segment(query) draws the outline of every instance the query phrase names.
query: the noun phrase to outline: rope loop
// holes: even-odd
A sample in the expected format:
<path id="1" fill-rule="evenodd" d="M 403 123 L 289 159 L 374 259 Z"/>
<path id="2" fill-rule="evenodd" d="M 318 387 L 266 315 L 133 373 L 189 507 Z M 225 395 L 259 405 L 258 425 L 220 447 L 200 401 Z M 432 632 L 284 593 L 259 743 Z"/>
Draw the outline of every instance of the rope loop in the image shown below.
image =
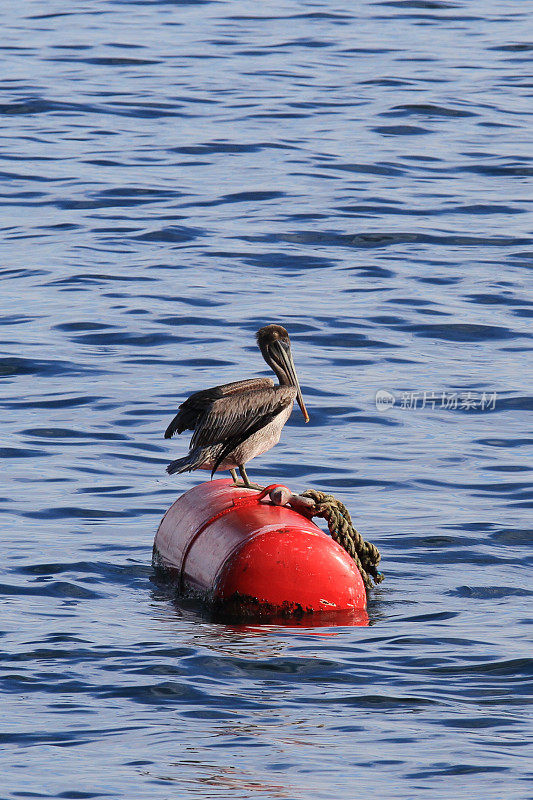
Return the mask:
<path id="1" fill-rule="evenodd" d="M 349 512 L 342 502 L 332 495 L 313 489 L 308 489 L 301 494 L 314 502 L 315 506 L 311 511 L 311 516 L 323 517 L 326 521 L 332 538 L 345 549 L 354 561 L 360 573 L 367 591 L 384 580 L 384 575 L 376 570 L 381 558 L 379 551 L 372 543 L 365 541 L 355 528 L 352 522 Z"/>

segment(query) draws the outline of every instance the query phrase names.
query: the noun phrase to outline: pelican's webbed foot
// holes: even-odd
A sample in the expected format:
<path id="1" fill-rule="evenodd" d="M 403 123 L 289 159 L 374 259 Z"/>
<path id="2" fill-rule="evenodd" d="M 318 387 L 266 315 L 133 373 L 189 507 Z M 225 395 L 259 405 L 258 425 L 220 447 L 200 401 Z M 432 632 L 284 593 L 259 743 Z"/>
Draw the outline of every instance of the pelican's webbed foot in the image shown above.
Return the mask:
<path id="1" fill-rule="evenodd" d="M 235 484 L 247 488 L 261 491 L 265 488 L 257 484 L 253 484 L 250 482 L 244 466 L 245 465 L 239 465 L 239 471 L 241 475 L 242 479 L 242 484 Z"/>

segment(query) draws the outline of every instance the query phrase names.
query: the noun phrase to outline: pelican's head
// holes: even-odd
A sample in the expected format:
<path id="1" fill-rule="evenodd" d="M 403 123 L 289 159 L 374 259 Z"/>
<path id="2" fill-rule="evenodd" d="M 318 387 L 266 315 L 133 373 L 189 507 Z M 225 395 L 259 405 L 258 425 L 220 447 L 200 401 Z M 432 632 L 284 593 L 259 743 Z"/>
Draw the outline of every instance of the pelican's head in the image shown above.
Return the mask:
<path id="1" fill-rule="evenodd" d="M 291 352 L 291 345 L 288 333 L 284 327 L 276 324 L 270 324 L 260 329 L 256 335 L 258 345 L 265 360 L 277 375 L 281 385 L 287 385 L 294 386 L 297 391 L 297 400 L 306 423 L 310 420 L 302 396 Z"/>

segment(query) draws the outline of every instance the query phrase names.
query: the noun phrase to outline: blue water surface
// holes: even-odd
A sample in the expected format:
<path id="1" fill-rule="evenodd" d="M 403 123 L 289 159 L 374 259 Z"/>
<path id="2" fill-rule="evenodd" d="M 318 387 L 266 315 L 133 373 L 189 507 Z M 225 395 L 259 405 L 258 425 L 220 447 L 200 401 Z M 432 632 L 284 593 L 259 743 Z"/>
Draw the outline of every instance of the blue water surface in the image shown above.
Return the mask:
<path id="1" fill-rule="evenodd" d="M 530 644 L 526 627 L 532 592 L 529 524 L 531 504 L 531 314 L 532 192 L 531 5 L 523 0 L 274 0 L 270 2 L 198 0 L 51 0 L 3 4 L 0 114 L 2 483 L 0 489 L 2 544 L 2 800 L 25 798 L 334 800 L 367 796 L 403 800 L 524 800 L 531 797 Z M 249 465 L 252 479 L 331 491 L 347 503 L 362 533 L 381 549 L 386 581 L 371 594 L 369 627 L 231 626 L 175 602 L 153 580 L 150 549 L 159 519 L 177 496 L 206 475 L 165 476 L 165 464 L 186 452 L 187 440 L 163 441 L 162 433 L 184 396 L 198 388 L 268 372 L 252 340 L 257 327 L 279 321 L 289 329 L 311 423 L 294 412 L 277 447 Z M 379 389 L 393 394 L 393 406 L 375 407 Z"/>

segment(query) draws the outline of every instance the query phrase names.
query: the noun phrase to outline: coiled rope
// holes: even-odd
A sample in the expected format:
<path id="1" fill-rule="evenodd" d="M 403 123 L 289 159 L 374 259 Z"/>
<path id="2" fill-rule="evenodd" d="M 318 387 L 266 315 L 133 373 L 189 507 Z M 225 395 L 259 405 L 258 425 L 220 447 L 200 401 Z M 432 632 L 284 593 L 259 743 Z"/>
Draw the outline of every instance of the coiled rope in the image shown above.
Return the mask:
<path id="1" fill-rule="evenodd" d="M 332 538 L 345 549 L 354 561 L 360 573 L 367 591 L 384 580 L 384 575 L 376 570 L 381 558 L 379 551 L 372 543 L 365 541 L 355 528 L 352 522 L 349 512 L 342 502 L 332 495 L 313 489 L 308 489 L 300 495 L 313 501 L 315 507 L 310 509 L 311 516 L 323 517 L 326 521 Z"/>

